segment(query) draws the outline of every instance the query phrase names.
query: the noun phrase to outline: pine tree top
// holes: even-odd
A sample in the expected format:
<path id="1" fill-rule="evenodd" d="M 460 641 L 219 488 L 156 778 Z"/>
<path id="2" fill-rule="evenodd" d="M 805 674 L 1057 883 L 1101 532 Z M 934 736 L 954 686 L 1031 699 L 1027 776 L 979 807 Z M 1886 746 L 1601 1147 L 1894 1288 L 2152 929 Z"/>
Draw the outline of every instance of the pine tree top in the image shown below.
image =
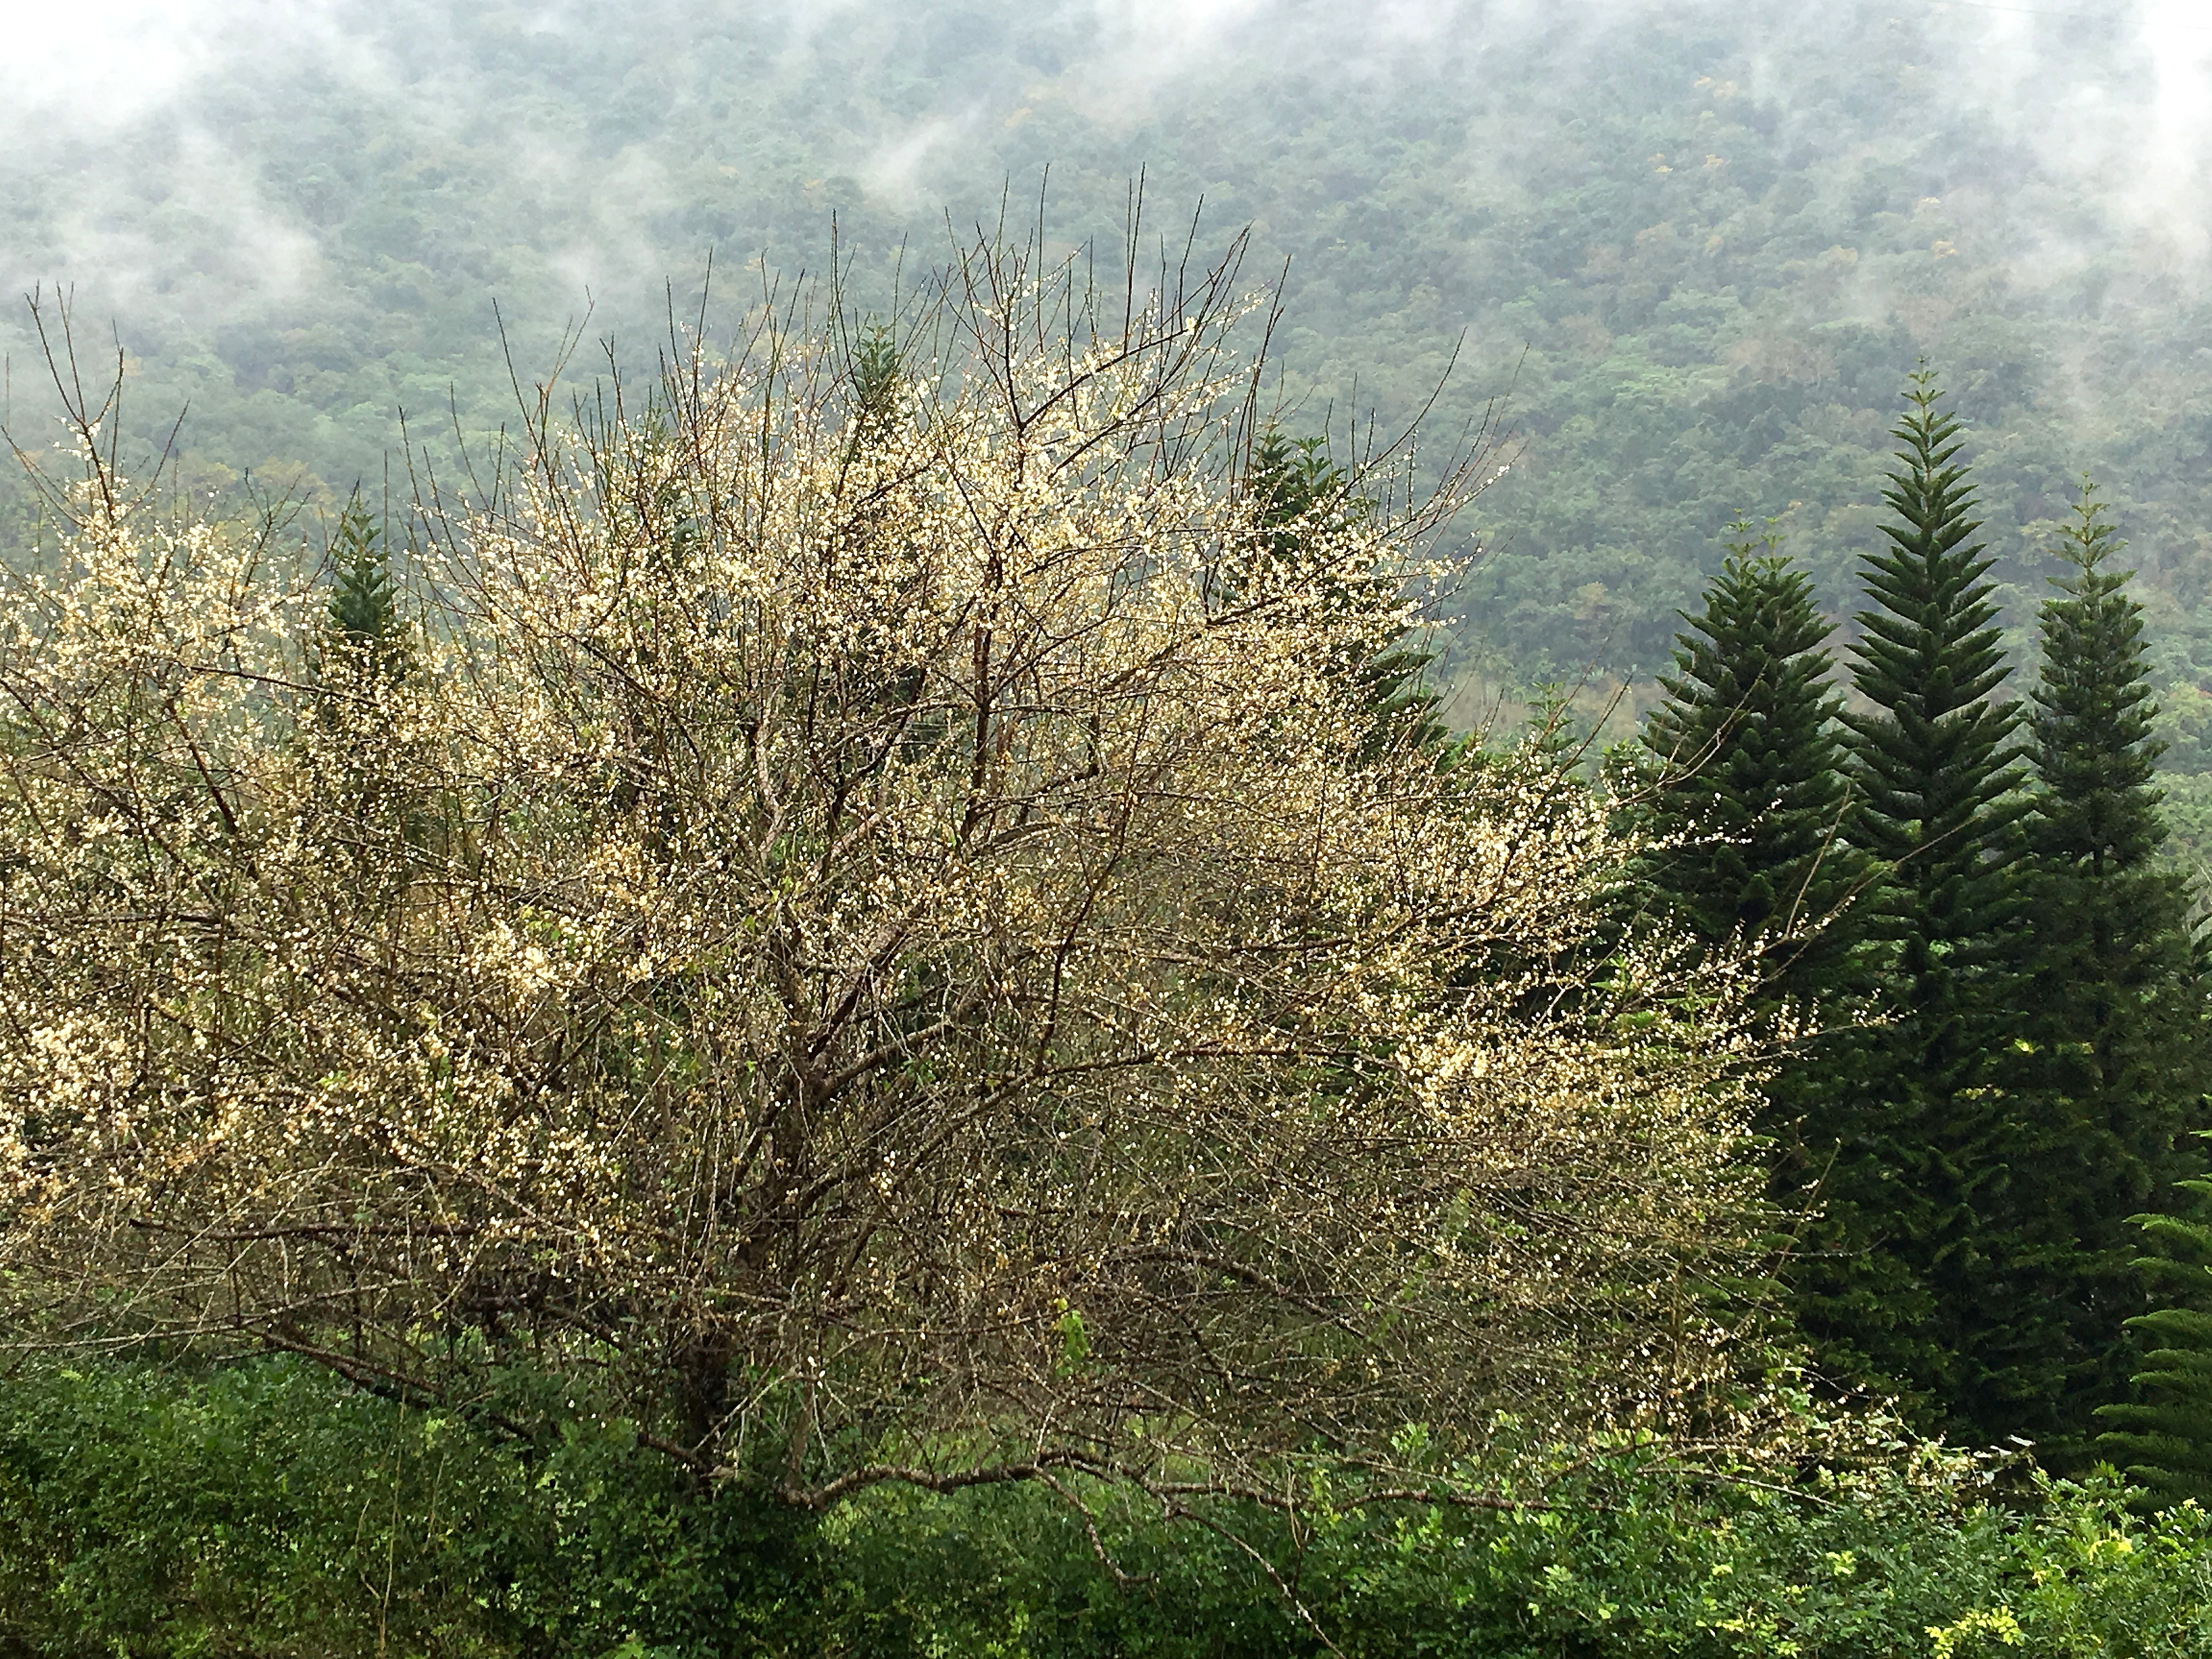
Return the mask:
<path id="1" fill-rule="evenodd" d="M 1868 557 L 1862 572 L 1865 589 L 1881 608 L 1862 613 L 1855 681 L 1871 700 L 1906 720 L 1935 720 L 1980 702 L 2008 673 L 2000 647 L 1992 585 L 1984 580 L 1993 562 L 1974 537 L 1982 523 L 1968 517 L 1975 504 L 1966 468 L 1957 460 L 1963 447 L 1957 416 L 1936 407 L 1942 394 L 1925 370 L 1913 375 L 1906 397 L 1912 409 L 1892 432 L 1903 447 L 1883 496 L 1898 520 L 1882 528 L 1893 545 Z"/>
<path id="2" fill-rule="evenodd" d="M 854 438 L 857 442 L 864 428 L 887 426 L 899 413 L 904 368 L 894 331 L 887 322 L 871 318 L 851 349 L 849 368 L 854 417 Z"/>
<path id="3" fill-rule="evenodd" d="M 1978 881 L 2005 826 L 2018 816 L 2001 805 L 2021 782 L 2013 735 L 2021 719 L 2015 705 L 1991 698 L 2008 675 L 1988 572 L 1992 562 L 1980 544 L 1958 417 L 1938 407 L 1942 393 L 1925 370 L 1913 375 L 1905 398 L 1911 408 L 1893 432 L 1901 446 L 1885 497 L 1896 520 L 1883 528 L 1890 545 L 1868 556 L 1861 574 L 1875 607 L 1859 613 L 1862 637 L 1854 647 L 1854 683 L 1875 712 L 1845 716 L 1860 739 L 1861 843 L 1878 857 L 1907 868 L 1905 879 L 1930 892 L 1961 879 Z M 1987 921 L 1983 905 L 1969 902 L 1963 910 L 1948 905 L 1947 927 L 1977 931 Z"/>
<path id="4" fill-rule="evenodd" d="M 1277 562 L 1294 562 L 1302 553 L 1312 520 L 1334 510 L 1358 508 L 1348 473 L 1328 455 L 1326 441 L 1320 437 L 1293 438 L 1271 425 L 1262 431 L 1254 446 L 1246 474 L 1246 488 L 1255 506 L 1258 520 L 1266 536 L 1266 553 Z"/>
<path id="5" fill-rule="evenodd" d="M 2039 799 L 2035 848 L 2044 858 L 2120 870 L 2139 867 L 2159 852 L 2166 837 L 2157 809 L 2163 794 L 2153 786 L 2158 758 L 2166 746 L 2153 735 L 2154 702 L 2149 690 L 2142 608 L 2124 590 L 2133 572 L 2112 568 L 2111 562 L 2124 548 L 2093 483 L 2085 481 L 2081 495 L 2055 550 L 2069 570 L 2051 581 L 2060 592 L 2040 606 L 2043 662 L 2030 722 L 2036 770 L 2045 787 Z"/>
<path id="6" fill-rule="evenodd" d="M 1309 562 L 1322 531 L 1332 521 L 1357 521 L 1373 510 L 1375 502 L 1358 493 L 1356 478 L 1330 456 L 1325 438 L 1293 438 L 1272 423 L 1258 433 L 1249 455 L 1243 483 L 1260 538 L 1241 569 L 1224 568 L 1218 590 L 1224 598 L 1234 598 L 1253 576 L 1279 577 Z M 1434 714 L 1441 697 L 1425 684 L 1432 653 L 1401 642 L 1395 619 L 1377 628 L 1364 653 L 1345 667 L 1365 685 L 1374 711 L 1377 742 L 1395 732 L 1442 757 L 1452 754 L 1449 731 Z M 1338 572 L 1321 578 L 1333 604 L 1346 609 L 1370 607 L 1385 612 L 1395 590 L 1382 590 L 1358 573 Z"/>
<path id="7" fill-rule="evenodd" d="M 329 544 L 334 580 L 327 610 L 333 644 L 386 674 L 397 678 L 404 659 L 404 629 L 381 530 L 356 493 L 341 512 Z"/>
<path id="8" fill-rule="evenodd" d="M 1836 712 L 1838 702 L 1824 684 L 1832 662 L 1823 646 L 1833 629 L 1814 605 L 1811 580 L 1779 550 L 1778 538 L 1752 540 L 1748 523 L 1737 522 L 1720 573 L 1707 588 L 1701 613 L 1677 612 L 1692 630 L 1677 635 L 1674 674 L 1659 677 L 1670 702 L 1654 713 L 1644 733 L 1645 742 L 1662 758 L 1685 764 L 1690 757 L 1680 739 L 1712 738 L 1722 726 L 1766 716 L 1764 704 L 1778 699 L 1823 721 Z"/>
<path id="9" fill-rule="evenodd" d="M 1778 537 L 1753 538 L 1748 524 L 1737 523 L 1724 564 L 1676 643 L 1675 672 L 1660 679 L 1667 698 L 1648 719 L 1640 738 L 1657 769 L 1647 826 L 1663 839 L 1651 872 L 1656 888 L 1702 937 L 1717 940 L 1735 933 L 1788 932 L 1830 916 L 1849 891 L 1855 864 L 1837 844 L 1846 792 L 1834 726 L 1839 702 L 1829 683 L 1830 658 L 1823 647 L 1832 629 L 1817 609 L 1810 580 L 1780 550 Z M 1793 948 L 1784 954 L 1794 964 L 1802 953 Z"/>

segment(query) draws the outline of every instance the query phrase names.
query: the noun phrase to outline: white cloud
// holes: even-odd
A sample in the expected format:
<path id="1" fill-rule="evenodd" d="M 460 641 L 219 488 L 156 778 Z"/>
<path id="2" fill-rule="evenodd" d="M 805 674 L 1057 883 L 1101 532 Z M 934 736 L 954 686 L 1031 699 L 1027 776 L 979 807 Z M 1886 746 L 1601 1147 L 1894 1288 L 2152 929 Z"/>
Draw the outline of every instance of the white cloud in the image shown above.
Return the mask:
<path id="1" fill-rule="evenodd" d="M 2198 0 L 2144 0 L 2141 39 L 2151 68 L 2154 83 L 2142 137 L 2125 197 L 2138 219 L 2165 230 L 2185 256 L 2197 263 L 2212 254 L 2212 191 L 2208 191 L 2208 163 L 2212 163 L 2212 16 Z"/>
<path id="2" fill-rule="evenodd" d="M 0 58 L 0 85 L 17 111 L 95 122 L 125 120 L 172 95 L 220 55 L 222 6 L 167 3 L 167 0 L 110 0 L 110 3 L 82 6 L 9 0 L 0 5 L 0 35 L 8 44 Z"/>

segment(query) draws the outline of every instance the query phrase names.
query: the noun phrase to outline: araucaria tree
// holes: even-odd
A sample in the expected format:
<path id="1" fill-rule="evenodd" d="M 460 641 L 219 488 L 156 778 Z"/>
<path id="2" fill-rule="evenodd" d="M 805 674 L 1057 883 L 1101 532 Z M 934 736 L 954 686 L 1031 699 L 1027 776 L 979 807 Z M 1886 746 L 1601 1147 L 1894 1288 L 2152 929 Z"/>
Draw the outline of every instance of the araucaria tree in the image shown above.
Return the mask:
<path id="1" fill-rule="evenodd" d="M 2160 1502 L 2212 1500 L 2212 1181 L 2181 1181 L 2172 1197 L 2189 1199 L 2169 1213 L 2149 1212 L 2137 1218 L 2148 1253 L 2135 1263 L 2156 1308 L 2129 1320 L 2130 1331 L 2142 1352 L 2132 1381 L 2139 1398 L 2104 1405 L 2095 1412 L 2105 1431 L 2098 1436 L 2097 1453 Z"/>
<path id="2" fill-rule="evenodd" d="M 374 673 L 392 672 L 404 651 L 405 629 L 382 530 L 356 495 L 339 514 L 331 541 L 331 592 L 328 607 L 331 643 L 339 657 L 350 659 L 351 666 Z"/>
<path id="3" fill-rule="evenodd" d="M 1644 724 L 1645 827 L 1651 838 L 1644 887 L 1668 920 L 1717 949 L 1748 948 L 1760 979 L 1753 1000 L 1765 1040 L 1780 1046 L 1765 1083 L 1759 1127 L 1770 1139 L 1772 1193 L 1793 1209 L 1826 1165 L 1809 1167 L 1805 1148 L 1833 1145 L 1838 1044 L 1852 1041 L 1856 934 L 1850 910 L 1865 881 L 1864 860 L 1844 838 L 1848 793 L 1838 696 L 1829 684 L 1828 624 L 1815 605 L 1809 580 L 1769 538 L 1762 544 L 1741 524 L 1726 560 L 1679 641 L 1674 673 L 1661 679 L 1666 698 Z"/>
<path id="4" fill-rule="evenodd" d="M 2203 991 L 2194 959 L 2184 878 L 2157 862 L 2164 841 L 2141 606 L 2125 592 L 2128 574 L 2110 563 L 2121 545 L 2093 490 L 2086 489 L 2058 550 L 2071 569 L 2040 609 L 2041 668 L 2029 724 L 2039 781 L 2029 829 L 2027 993 L 2023 1000 L 2022 1091 L 2037 1140 L 2016 1163 L 2015 1183 L 2033 1194 L 2052 1230 L 2044 1297 L 2065 1321 L 2051 1357 L 2051 1385 L 2029 1431 L 2079 1443 L 2091 1432 L 2094 1407 L 2123 1397 L 2136 1355 L 2123 1323 L 2144 1305 L 2131 1216 L 2171 1207 L 2176 1180 L 2193 1173 L 2206 1085 Z"/>
<path id="5" fill-rule="evenodd" d="M 1424 681 L 1432 654 L 1406 644 L 1395 609 L 1376 610 L 1369 593 L 1331 585 L 1329 537 L 1315 535 L 1340 516 L 1363 514 L 1375 505 L 1361 496 L 1349 471 L 1329 458 L 1323 438 L 1291 439 L 1270 422 L 1251 445 L 1243 484 L 1262 533 L 1261 556 L 1282 580 L 1306 568 L 1319 580 L 1319 592 L 1370 621 L 1367 638 L 1348 641 L 1355 671 L 1368 686 L 1379 744 L 1411 740 L 1445 758 L 1450 752 L 1449 733 L 1435 714 L 1440 698 Z M 1242 574 L 1223 571 L 1220 599 L 1232 603 Z"/>
<path id="6" fill-rule="evenodd" d="M 1808 1005 L 1827 1000 L 1848 936 L 1837 922 L 1853 894 L 1858 862 L 1843 839 L 1847 792 L 1838 718 L 1841 702 L 1827 682 L 1831 659 L 1822 647 L 1832 629 L 1816 608 L 1808 578 L 1770 542 L 1763 547 L 1742 532 L 1678 643 L 1673 675 L 1661 677 L 1666 696 L 1641 733 L 1654 770 L 1648 821 L 1658 844 L 1650 861 L 1650 882 L 1661 902 L 1697 936 L 1717 945 L 1740 935 L 1756 942 L 1765 977 L 1765 1000 Z"/>
<path id="7" fill-rule="evenodd" d="M 1233 263 L 1103 328 L 1066 272 L 986 247 L 854 377 L 833 344 L 765 331 L 727 364 L 683 363 L 635 419 L 538 422 L 527 464 L 489 500 L 424 507 L 403 673 L 336 676 L 327 591 L 254 545 L 130 511 L 93 455 L 64 574 L 14 583 L 0 633 L 0 1255 L 16 1328 L 56 1340 L 202 1334 L 293 1350 L 410 1398 L 448 1397 L 503 1360 L 599 1378 L 672 1455 L 817 1505 L 867 1481 L 1100 1475 L 1177 1503 L 1239 1482 L 1280 1496 L 1284 1458 L 1320 1453 L 1385 1464 L 1409 1422 L 1464 1447 L 1498 1407 L 1725 1437 L 1736 1360 L 1711 1290 L 1745 1237 L 1729 964 L 1682 980 L 1666 950 L 1588 952 L 1627 858 L 1603 811 L 1504 767 L 1439 769 L 1415 719 L 1381 722 L 1365 673 L 1379 618 L 1397 625 L 1426 519 L 1365 475 L 1359 513 L 1316 512 L 1287 566 L 1238 479 L 1252 368 L 1232 352 Z"/>
<path id="8" fill-rule="evenodd" d="M 1927 373 L 1914 377 L 1888 489 L 1887 547 L 1867 558 L 1863 578 L 1875 607 L 1860 613 L 1853 676 L 1864 710 L 1846 715 L 1856 736 L 1854 840 L 1887 872 L 1879 898 L 1867 906 L 1868 930 L 1889 952 L 1890 1020 L 1863 1043 L 1838 1115 L 1819 1198 L 1827 1218 L 1821 1255 L 1800 1270 L 1807 1322 L 1832 1370 L 1924 1400 L 1935 1418 L 1970 1437 L 2008 1432 L 2027 1369 L 2045 1352 L 2047 1317 L 2022 1291 L 2022 1251 L 2008 1182 L 2022 1134 L 1999 1068 L 2016 1024 L 2007 939 L 2017 919 L 2018 711 L 1994 696 L 2007 674 L 1999 635 L 1957 422 Z"/>

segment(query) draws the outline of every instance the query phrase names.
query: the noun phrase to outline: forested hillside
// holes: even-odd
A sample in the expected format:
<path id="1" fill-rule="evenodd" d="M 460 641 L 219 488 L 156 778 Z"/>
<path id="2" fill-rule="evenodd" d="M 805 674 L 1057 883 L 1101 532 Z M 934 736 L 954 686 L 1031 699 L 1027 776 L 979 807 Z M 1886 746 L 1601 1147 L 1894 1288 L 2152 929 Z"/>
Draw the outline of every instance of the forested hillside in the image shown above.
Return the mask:
<path id="1" fill-rule="evenodd" d="M 564 327 L 583 331 L 572 375 L 599 368 L 598 337 L 647 364 L 666 328 L 665 289 L 689 315 L 710 252 L 725 322 L 780 278 L 826 266 L 835 218 L 857 304 L 887 307 L 902 247 L 908 273 L 942 256 L 947 225 L 1035 217 L 1115 264 L 1131 184 L 1142 173 L 1150 230 L 1178 243 L 1198 210 L 1216 230 L 1251 224 L 1250 282 L 1280 281 L 1285 321 L 1276 343 L 1299 424 L 1403 422 L 1443 382 L 1429 429 L 1440 441 L 1498 397 L 1522 459 L 1468 523 L 1496 552 L 1458 605 L 1454 657 L 1509 684 L 1652 672 L 1735 516 L 1777 517 L 1835 611 L 1872 533 L 1881 454 L 1903 375 L 1923 356 L 1943 372 L 1972 426 L 2012 626 L 2022 627 L 2050 568 L 2043 532 L 2084 470 L 2105 482 L 2142 571 L 2162 678 L 2192 684 L 2211 647 L 2206 468 L 2212 337 L 2186 78 L 2212 36 L 2185 8 L 2107 3 L 2045 15 L 1962 4 L 1436 4 L 1385 7 L 1356 22 L 1321 4 L 1097 7 L 705 4 L 466 5 L 404 1 L 212 14 L 177 67 L 160 33 L 129 30 L 13 110 L 0 231 L 10 283 L 74 284 L 80 321 L 119 328 L 142 435 L 189 404 L 186 474 L 211 488 L 248 463 L 284 483 L 303 467 L 330 490 L 380 479 L 409 429 L 440 451 L 453 416 L 478 435 L 514 422 L 505 343 L 526 383 L 556 362 Z M 16 425 L 46 408 L 18 317 L 10 323 Z M 2212 765 L 2186 741 L 2173 764 Z"/>

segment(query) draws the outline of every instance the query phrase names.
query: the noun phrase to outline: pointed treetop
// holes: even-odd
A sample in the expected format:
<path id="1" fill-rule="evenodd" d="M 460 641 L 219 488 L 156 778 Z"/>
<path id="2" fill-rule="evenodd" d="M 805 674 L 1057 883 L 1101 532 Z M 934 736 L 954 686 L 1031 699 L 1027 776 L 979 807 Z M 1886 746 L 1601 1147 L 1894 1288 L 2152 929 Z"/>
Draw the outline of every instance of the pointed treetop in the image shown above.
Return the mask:
<path id="1" fill-rule="evenodd" d="M 1978 879 L 2008 815 L 1996 804 L 2015 787 L 2017 708 L 1991 697 L 2010 672 L 2002 643 L 1993 586 L 1984 579 L 1993 562 L 1974 537 L 1973 498 L 1957 416 L 1938 407 L 1942 394 L 1929 370 L 1913 375 L 1905 396 L 1911 408 L 1893 430 L 1901 446 L 1885 497 L 1895 517 L 1882 527 L 1890 544 L 1867 555 L 1861 574 L 1874 606 L 1860 611 L 1852 679 L 1873 712 L 1845 716 L 1860 738 L 1862 785 L 1868 808 L 1861 824 L 1869 851 L 1893 861 L 1912 857 L 1919 870 L 1911 879 L 1933 887 L 1955 876 Z"/>
<path id="2" fill-rule="evenodd" d="M 2118 592 L 2136 574 L 2132 570 L 2107 569 L 2106 562 L 2127 546 L 2106 515 L 2109 510 L 2094 478 L 2084 476 L 2076 505 L 2069 521 L 2061 526 L 2053 554 L 2073 568 L 2074 574 L 2050 578 L 2051 583 L 2075 600 L 2091 600 Z"/>
<path id="3" fill-rule="evenodd" d="M 1394 612 L 1396 586 L 1352 569 L 1314 569 L 1314 560 L 1334 556 L 1339 548 L 1326 533 L 1332 526 L 1357 521 L 1376 504 L 1357 493 L 1354 475 L 1331 458 L 1324 437 L 1292 438 L 1271 423 L 1253 441 L 1243 482 L 1252 508 L 1258 544 L 1240 561 L 1224 565 L 1217 574 L 1216 592 L 1232 604 L 1259 581 L 1278 581 L 1300 575 L 1317 580 L 1333 610 L 1374 613 L 1377 627 L 1345 668 L 1365 684 L 1376 718 L 1376 741 L 1403 740 L 1434 755 L 1445 756 L 1449 744 L 1449 731 L 1434 714 L 1441 698 L 1425 682 L 1432 654 L 1401 641 L 1402 625 Z"/>
<path id="4" fill-rule="evenodd" d="M 1688 629 L 1678 636 L 1674 672 L 1659 679 L 1666 698 L 1646 720 L 1641 740 L 1657 768 L 1648 826 L 1662 840 L 1651 870 L 1654 886 L 1702 938 L 1716 941 L 1739 932 L 1787 935 L 1834 912 L 1851 879 L 1850 861 L 1834 850 L 1846 792 L 1833 724 L 1839 703 L 1827 680 L 1831 659 L 1823 647 L 1832 629 L 1817 608 L 1809 579 L 1784 552 L 1772 524 L 1763 536 L 1741 520 L 1729 527 L 1728 555 L 1698 614 L 1681 613 Z M 1807 992 L 1825 970 L 1799 939 L 1778 938 L 1767 949 L 1777 969 L 1789 969 L 1790 993 Z"/>
<path id="5" fill-rule="evenodd" d="M 1968 516 L 1975 505 L 1967 468 L 1957 459 L 1964 446 L 1958 416 L 1938 407 L 1942 393 L 1925 367 L 1913 375 L 1905 396 L 1911 408 L 1892 432 L 1902 447 L 1883 496 L 1897 519 L 1882 528 L 1892 546 L 1868 556 L 1863 572 L 1864 587 L 1879 608 L 1863 613 L 1855 680 L 1870 699 L 1906 721 L 1936 720 L 1985 698 L 2009 673 L 2000 647 L 1992 586 L 1983 580 L 1992 562 L 1974 538 L 1982 523 Z"/>
<path id="6" fill-rule="evenodd" d="M 1924 517 L 1910 507 L 1940 496 L 1964 507 L 1971 502 L 1972 491 L 1964 486 L 1967 470 L 1955 461 L 1963 448 L 1962 425 L 1955 413 L 1939 408 L 1944 396 L 1935 374 L 1923 364 L 1910 378 L 1904 396 L 1911 409 L 1892 429 L 1892 435 L 1905 447 L 1905 468 L 1887 475 L 1894 488 L 1884 496 L 1914 524 Z M 1943 544 L 1946 550 L 1980 527 L 1979 523 L 1960 523 L 1956 532 Z M 1888 532 L 1904 544 L 1905 538 L 1893 527 Z"/>
<path id="7" fill-rule="evenodd" d="M 902 366 L 893 328 L 881 319 L 870 318 L 852 350 L 851 368 L 853 392 L 860 422 L 884 422 L 896 414 L 898 402 Z"/>
<path id="8" fill-rule="evenodd" d="M 2074 514 L 2060 531 L 2055 553 L 2070 569 L 2051 581 L 2059 592 L 2039 607 L 2043 661 L 2030 724 L 2044 794 L 2039 802 L 2038 850 L 2049 858 L 2131 868 L 2155 854 L 2166 836 L 2157 812 L 2156 762 L 2166 746 L 2154 734 L 2142 607 L 2124 592 L 2132 573 L 2109 563 L 2124 548 L 2093 482 L 2085 479 Z"/>
<path id="9" fill-rule="evenodd" d="M 333 586 L 328 604 L 328 617 L 334 641 L 357 653 L 387 672 L 397 670 L 404 647 L 404 629 L 381 528 L 362 504 L 357 489 L 341 513 L 330 542 L 329 556 L 333 570 Z"/>

